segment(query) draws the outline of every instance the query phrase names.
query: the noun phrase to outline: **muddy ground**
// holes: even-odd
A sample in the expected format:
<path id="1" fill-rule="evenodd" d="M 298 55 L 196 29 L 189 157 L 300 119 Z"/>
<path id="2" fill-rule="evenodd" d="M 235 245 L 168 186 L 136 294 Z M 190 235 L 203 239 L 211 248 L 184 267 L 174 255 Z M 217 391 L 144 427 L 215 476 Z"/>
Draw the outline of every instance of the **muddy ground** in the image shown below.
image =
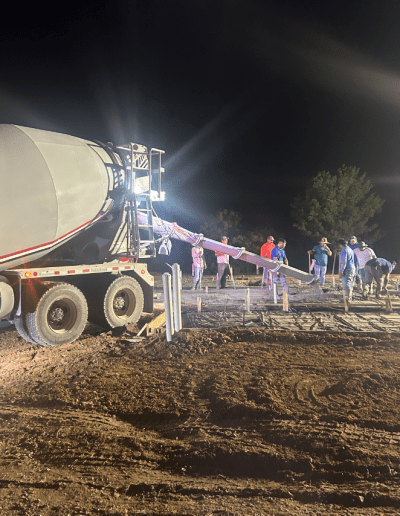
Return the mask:
<path id="1" fill-rule="evenodd" d="M 187 329 L 175 334 L 170 344 L 162 334 L 131 342 L 143 321 L 127 330 L 99 334 L 88 331 L 75 343 L 51 349 L 25 343 L 13 329 L 0 333 L 0 514 L 25 516 L 110 515 L 220 515 L 383 515 L 400 513 L 400 360 L 399 337 L 396 332 L 336 332 L 276 331 L 264 327 Z"/>

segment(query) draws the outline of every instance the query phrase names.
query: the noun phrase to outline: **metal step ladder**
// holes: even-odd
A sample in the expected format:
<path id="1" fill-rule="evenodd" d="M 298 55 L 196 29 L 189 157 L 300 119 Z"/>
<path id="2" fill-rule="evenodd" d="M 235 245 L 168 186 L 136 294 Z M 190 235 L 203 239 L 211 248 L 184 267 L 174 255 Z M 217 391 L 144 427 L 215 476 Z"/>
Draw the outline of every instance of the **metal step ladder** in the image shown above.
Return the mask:
<path id="1" fill-rule="evenodd" d="M 126 182 L 127 188 L 126 217 L 127 228 L 126 235 L 126 249 L 127 255 L 137 259 L 156 257 L 155 237 L 154 235 L 152 198 L 155 194 L 155 200 L 162 200 L 161 189 L 161 174 L 164 170 L 161 165 L 161 157 L 164 151 L 152 148 L 149 152 L 146 146 L 133 143 L 117 147 L 120 156 L 124 163 L 127 174 Z M 138 224 L 138 213 L 143 213 L 147 219 L 147 224 Z M 151 186 L 156 187 L 154 191 Z"/>
<path id="2" fill-rule="evenodd" d="M 156 252 L 153 221 L 153 212 L 151 195 L 146 196 L 140 196 L 140 207 L 137 208 L 137 212 L 143 213 L 147 218 L 147 224 L 138 224 L 136 215 L 136 225 L 139 235 L 139 247 L 137 251 L 139 258 L 150 257 L 156 257 Z"/>

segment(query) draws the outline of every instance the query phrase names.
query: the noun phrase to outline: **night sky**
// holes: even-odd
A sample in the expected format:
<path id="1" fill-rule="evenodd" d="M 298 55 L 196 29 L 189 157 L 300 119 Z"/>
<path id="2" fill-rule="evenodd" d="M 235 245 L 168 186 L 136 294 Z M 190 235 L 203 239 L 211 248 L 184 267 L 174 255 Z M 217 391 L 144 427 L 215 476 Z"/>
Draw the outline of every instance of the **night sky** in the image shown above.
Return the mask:
<path id="1" fill-rule="evenodd" d="M 241 212 L 246 224 L 273 226 L 276 237 L 283 235 L 288 239 L 287 251 L 291 265 L 305 268 L 308 242 L 291 226 L 290 205 L 295 195 L 304 190 L 307 180 L 322 170 L 334 172 L 343 164 L 359 166 L 375 186 L 374 191 L 387 201 L 377 221 L 388 234 L 373 246 L 378 255 L 396 261 L 400 256 L 399 194 L 400 132 L 400 3 L 395 1 L 343 2 L 214 0 L 126 1 L 101 2 L 68 3 L 46 8 L 33 4 L 20 10 L 15 3 L 15 13 L 3 20 L 0 57 L 0 123 L 10 123 L 65 133 L 89 139 L 120 144 L 133 141 L 165 150 L 167 203 L 158 210 L 163 217 L 197 231 L 204 217 L 226 208 Z"/>

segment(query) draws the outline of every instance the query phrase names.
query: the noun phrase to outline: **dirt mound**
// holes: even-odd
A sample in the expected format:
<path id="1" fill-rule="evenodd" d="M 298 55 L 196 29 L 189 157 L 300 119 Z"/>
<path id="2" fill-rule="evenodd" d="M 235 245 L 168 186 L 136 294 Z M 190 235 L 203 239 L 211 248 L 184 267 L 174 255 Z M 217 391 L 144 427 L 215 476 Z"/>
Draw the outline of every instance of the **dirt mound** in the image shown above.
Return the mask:
<path id="1" fill-rule="evenodd" d="M 400 469 L 399 377 L 400 357 L 397 337 L 390 334 L 354 334 L 276 332 L 260 328 L 183 330 L 168 344 L 161 335 L 134 344 L 123 334 L 84 335 L 77 343 L 51 349 L 29 345 L 11 331 L 0 334 L 0 413 L 1 453 L 0 506 L 2 515 L 151 515 L 370 514 L 398 514 L 400 507 L 399 487 Z"/>

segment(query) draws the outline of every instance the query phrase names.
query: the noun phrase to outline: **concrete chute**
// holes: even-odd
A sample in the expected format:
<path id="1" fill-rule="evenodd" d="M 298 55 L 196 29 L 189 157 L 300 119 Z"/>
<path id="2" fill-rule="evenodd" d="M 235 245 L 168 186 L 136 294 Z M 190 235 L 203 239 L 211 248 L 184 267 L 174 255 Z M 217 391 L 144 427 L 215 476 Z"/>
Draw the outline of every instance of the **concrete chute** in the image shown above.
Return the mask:
<path id="1" fill-rule="evenodd" d="M 166 238 L 170 238 L 186 242 L 194 246 L 200 246 L 206 249 L 223 252 L 235 259 L 239 259 L 257 266 L 266 268 L 273 271 L 280 272 L 295 279 L 300 280 L 308 284 L 314 280 L 314 275 L 260 256 L 250 252 L 243 248 L 234 247 L 208 238 L 201 234 L 194 233 L 182 227 L 175 223 L 168 222 L 158 217 L 153 217 L 153 224 L 154 232 Z M 147 216 L 143 213 L 138 213 L 138 219 L 140 224 L 147 224 Z"/>

